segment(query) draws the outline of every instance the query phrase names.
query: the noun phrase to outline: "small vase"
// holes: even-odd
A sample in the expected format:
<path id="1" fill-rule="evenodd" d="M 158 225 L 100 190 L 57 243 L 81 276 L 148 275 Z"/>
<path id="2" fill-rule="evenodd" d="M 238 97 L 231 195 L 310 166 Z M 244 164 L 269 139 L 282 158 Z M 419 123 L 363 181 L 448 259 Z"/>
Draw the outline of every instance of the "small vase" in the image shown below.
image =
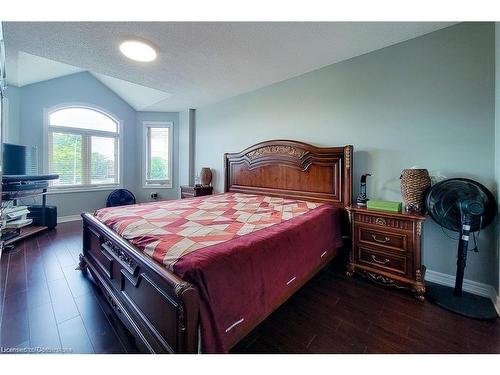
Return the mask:
<path id="1" fill-rule="evenodd" d="M 402 171 L 401 177 L 401 192 L 406 211 L 420 214 L 424 212 L 424 201 L 425 195 L 431 184 L 431 180 L 427 169 L 406 169 Z"/>
<path id="2" fill-rule="evenodd" d="M 209 168 L 203 167 L 205 168 L 202 168 L 200 173 L 201 183 L 204 186 L 210 186 L 212 179 L 212 173 L 210 168 Z"/>

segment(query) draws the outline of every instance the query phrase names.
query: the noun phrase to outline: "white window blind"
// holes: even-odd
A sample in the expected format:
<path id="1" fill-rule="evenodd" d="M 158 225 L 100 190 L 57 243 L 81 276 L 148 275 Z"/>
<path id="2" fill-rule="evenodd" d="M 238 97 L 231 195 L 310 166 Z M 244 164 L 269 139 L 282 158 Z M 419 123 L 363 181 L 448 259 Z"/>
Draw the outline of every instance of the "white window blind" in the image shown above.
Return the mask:
<path id="1" fill-rule="evenodd" d="M 158 123 L 144 123 L 145 154 L 144 167 L 145 174 L 144 177 L 144 186 L 149 187 L 156 186 L 171 187 L 172 183 L 172 123 Z"/>
<path id="2" fill-rule="evenodd" d="M 48 164 L 49 172 L 59 174 L 60 178 L 52 183 L 52 188 L 56 189 L 89 188 L 97 188 L 118 186 L 120 182 L 119 175 L 119 123 L 105 113 L 90 108 L 78 107 L 68 107 L 50 113 L 48 120 Z"/>

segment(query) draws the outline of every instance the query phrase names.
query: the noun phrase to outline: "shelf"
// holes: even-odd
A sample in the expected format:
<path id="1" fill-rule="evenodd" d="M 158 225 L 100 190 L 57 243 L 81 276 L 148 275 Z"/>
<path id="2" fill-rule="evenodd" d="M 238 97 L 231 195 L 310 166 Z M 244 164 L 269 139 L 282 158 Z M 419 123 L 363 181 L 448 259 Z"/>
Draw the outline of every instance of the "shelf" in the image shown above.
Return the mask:
<path id="1" fill-rule="evenodd" d="M 4 246 L 8 246 L 20 240 L 39 232 L 46 230 L 49 227 L 45 226 L 27 226 L 20 229 L 20 234 L 17 236 L 6 241 L 3 242 Z"/>
<path id="2" fill-rule="evenodd" d="M 1 195 L 2 202 L 14 201 L 14 206 L 16 205 L 16 201 L 20 199 L 42 196 L 42 218 L 41 223 L 45 223 L 44 219 L 46 211 L 46 202 L 47 186 L 42 186 L 36 187 L 36 185 L 33 189 L 19 190 L 4 190 Z M 29 225 L 19 229 L 19 234 L 15 237 L 6 240 L 2 243 L 5 247 L 10 246 L 15 243 L 27 237 L 40 232 L 48 228 L 47 226 L 43 226 Z M 2 208 L 4 206 L 2 203 Z M 19 187 L 23 188 L 24 186 Z"/>
<path id="3" fill-rule="evenodd" d="M 46 195 L 48 193 L 43 191 L 35 192 L 28 190 L 24 191 L 17 191 L 19 192 L 11 191 L 6 191 L 2 192 L 2 201 L 9 201 L 22 199 L 29 198 Z"/>

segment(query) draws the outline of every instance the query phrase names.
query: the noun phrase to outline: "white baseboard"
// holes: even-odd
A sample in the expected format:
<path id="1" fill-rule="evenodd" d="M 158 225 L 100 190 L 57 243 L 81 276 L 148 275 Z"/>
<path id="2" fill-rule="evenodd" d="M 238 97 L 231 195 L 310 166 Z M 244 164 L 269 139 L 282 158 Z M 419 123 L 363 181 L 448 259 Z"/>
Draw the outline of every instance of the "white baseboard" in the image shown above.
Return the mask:
<path id="1" fill-rule="evenodd" d="M 57 223 L 63 223 L 67 222 L 78 221 L 82 220 L 82 217 L 78 214 L 79 215 L 75 215 L 61 216 L 57 217 Z"/>
<path id="2" fill-rule="evenodd" d="M 484 297 L 490 298 L 500 316 L 500 298 L 497 293 L 494 287 L 490 285 L 481 283 L 466 279 L 464 279 L 463 284 L 463 290 L 470 293 Z M 455 287 L 455 276 L 434 271 L 427 269 L 425 273 L 425 280 L 431 282 L 442 285 L 451 287 Z"/>

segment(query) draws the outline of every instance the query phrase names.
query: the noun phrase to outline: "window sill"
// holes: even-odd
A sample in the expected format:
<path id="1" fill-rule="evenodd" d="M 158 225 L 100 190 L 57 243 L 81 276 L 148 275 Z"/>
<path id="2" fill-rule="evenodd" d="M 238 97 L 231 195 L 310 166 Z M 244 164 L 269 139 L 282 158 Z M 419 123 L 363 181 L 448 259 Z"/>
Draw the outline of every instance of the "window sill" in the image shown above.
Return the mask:
<path id="1" fill-rule="evenodd" d="M 66 188 L 49 188 L 47 194 L 50 195 L 55 194 L 76 193 L 92 192 L 105 191 L 110 191 L 122 188 L 124 187 L 117 185 L 115 186 L 91 187 Z"/>
<path id="2" fill-rule="evenodd" d="M 143 184 L 142 188 L 143 187 L 145 189 L 173 189 L 172 184 Z"/>

